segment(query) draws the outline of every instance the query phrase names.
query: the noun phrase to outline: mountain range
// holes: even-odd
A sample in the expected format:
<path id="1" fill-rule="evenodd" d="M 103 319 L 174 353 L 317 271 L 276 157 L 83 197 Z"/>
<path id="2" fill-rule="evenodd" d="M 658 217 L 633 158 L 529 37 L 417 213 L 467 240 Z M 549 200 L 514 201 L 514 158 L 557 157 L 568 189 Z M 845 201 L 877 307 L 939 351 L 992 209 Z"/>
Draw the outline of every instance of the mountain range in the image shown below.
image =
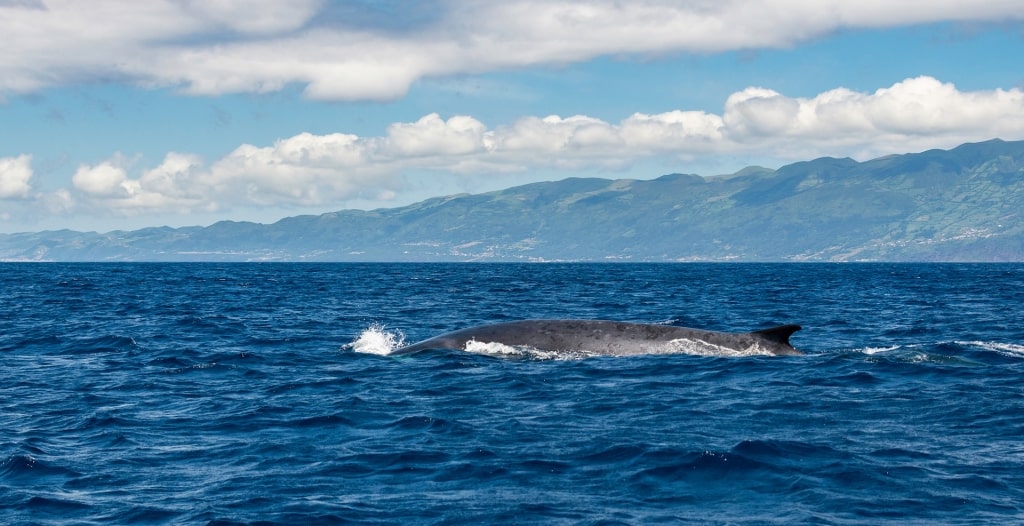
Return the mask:
<path id="1" fill-rule="evenodd" d="M 706 177 L 690 174 L 669 174 L 651 180 L 579 178 L 529 184 L 487 193 L 437 197 L 407 206 L 367 211 L 345 210 L 321 215 L 288 217 L 272 224 L 224 221 L 205 227 L 157 228 L 101 233 L 64 230 L 0 235 L 0 260 L 9 261 L 989 261 L 1024 261 L 1024 141 L 993 140 L 946 149 L 888 156 L 862 162 L 847 158 L 821 158 L 772 169 L 751 167 L 730 175 Z"/>

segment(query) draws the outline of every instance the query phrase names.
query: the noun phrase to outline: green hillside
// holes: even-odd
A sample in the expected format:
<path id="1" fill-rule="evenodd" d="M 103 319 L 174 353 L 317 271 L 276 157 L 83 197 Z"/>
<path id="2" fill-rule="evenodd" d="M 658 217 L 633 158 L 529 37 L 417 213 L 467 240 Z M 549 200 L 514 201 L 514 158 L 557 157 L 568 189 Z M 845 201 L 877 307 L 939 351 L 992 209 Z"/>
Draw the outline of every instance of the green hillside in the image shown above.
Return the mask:
<path id="1" fill-rule="evenodd" d="M 667 175 L 651 180 L 616 180 L 581 178 L 531 184 L 485 194 L 438 197 L 405 207 L 367 211 L 348 210 L 317 216 L 291 217 L 270 225 L 224 221 L 205 228 L 157 228 L 101 234 L 66 231 L 0 235 L 0 258 L 8 260 L 206 260 L 229 261 L 270 260 L 313 261 L 528 261 L 578 260 L 603 261 L 1024 261 L 1024 143 L 995 140 L 946 149 L 861 161 L 825 158 L 791 164 L 776 170 L 752 167 L 728 176 Z"/>

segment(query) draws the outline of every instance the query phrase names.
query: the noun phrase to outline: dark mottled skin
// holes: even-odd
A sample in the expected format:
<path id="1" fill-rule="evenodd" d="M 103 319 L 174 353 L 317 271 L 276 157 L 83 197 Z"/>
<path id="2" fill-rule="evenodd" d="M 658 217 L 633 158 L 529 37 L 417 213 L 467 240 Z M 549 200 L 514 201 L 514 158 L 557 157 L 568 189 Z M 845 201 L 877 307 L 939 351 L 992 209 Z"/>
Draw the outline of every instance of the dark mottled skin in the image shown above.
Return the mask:
<path id="1" fill-rule="evenodd" d="M 744 351 L 756 345 L 774 355 L 798 355 L 802 353 L 789 345 L 789 336 L 801 328 L 797 325 L 788 325 L 746 333 L 718 332 L 664 325 L 631 323 L 600 320 L 525 320 L 469 328 L 448 333 L 395 350 L 391 355 L 402 355 L 428 349 L 464 349 L 467 342 L 499 343 L 510 346 L 525 346 L 546 351 L 580 352 L 605 355 L 633 355 L 657 352 L 672 340 L 696 340 L 737 351 Z"/>

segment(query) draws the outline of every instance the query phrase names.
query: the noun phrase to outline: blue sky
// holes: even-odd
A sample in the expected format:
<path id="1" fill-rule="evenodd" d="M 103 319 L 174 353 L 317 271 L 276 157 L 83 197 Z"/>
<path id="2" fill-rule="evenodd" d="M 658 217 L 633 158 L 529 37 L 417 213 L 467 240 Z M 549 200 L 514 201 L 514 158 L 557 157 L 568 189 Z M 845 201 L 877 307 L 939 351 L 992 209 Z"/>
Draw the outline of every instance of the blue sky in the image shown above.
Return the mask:
<path id="1" fill-rule="evenodd" d="M 398 206 L 433 196 L 492 190 L 530 182 L 582 176 L 649 178 L 672 172 L 711 175 L 734 172 L 750 164 L 772 167 L 817 156 L 869 158 L 991 139 L 1024 140 L 1024 13 L 1018 1 L 739 1 L 398 1 L 258 0 L 74 1 L 0 0 L 0 31 L 11 43 L 0 54 L 0 233 L 65 228 L 103 231 L 158 226 L 205 225 L 223 219 L 269 222 L 291 215 Z"/>

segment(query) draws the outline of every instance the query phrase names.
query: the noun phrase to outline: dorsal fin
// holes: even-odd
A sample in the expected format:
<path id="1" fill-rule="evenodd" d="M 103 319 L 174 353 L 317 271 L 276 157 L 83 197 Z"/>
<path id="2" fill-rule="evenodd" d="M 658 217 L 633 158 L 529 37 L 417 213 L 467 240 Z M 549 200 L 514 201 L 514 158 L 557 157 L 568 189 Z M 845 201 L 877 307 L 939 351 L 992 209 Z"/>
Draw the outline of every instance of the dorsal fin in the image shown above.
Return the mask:
<path id="1" fill-rule="evenodd" d="M 801 325 L 792 324 L 788 324 L 761 330 L 753 331 L 751 333 L 772 342 L 784 345 L 790 345 L 789 338 L 792 334 L 801 329 Z"/>

